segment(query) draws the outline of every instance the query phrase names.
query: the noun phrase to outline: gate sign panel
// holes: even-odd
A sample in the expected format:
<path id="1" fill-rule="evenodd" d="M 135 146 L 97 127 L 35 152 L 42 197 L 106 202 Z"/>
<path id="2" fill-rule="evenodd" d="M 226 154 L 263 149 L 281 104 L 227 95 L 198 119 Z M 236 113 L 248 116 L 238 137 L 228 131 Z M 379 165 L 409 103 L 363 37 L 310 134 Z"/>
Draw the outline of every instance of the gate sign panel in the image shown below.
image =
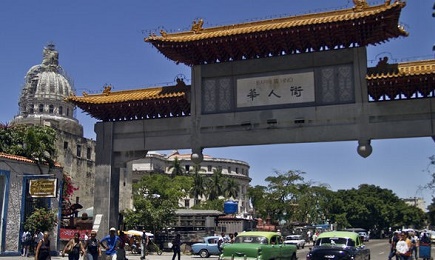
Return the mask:
<path id="1" fill-rule="evenodd" d="M 240 79 L 237 80 L 237 108 L 246 107 L 263 106 L 301 103 L 314 102 L 315 100 L 314 72 L 305 72 L 303 73 L 299 73 L 278 75 Z"/>
<path id="2" fill-rule="evenodd" d="M 57 185 L 57 179 L 33 179 L 35 180 L 30 180 L 29 188 L 29 192 L 32 198 L 33 197 L 40 197 L 38 198 L 47 197 L 56 197 Z"/>

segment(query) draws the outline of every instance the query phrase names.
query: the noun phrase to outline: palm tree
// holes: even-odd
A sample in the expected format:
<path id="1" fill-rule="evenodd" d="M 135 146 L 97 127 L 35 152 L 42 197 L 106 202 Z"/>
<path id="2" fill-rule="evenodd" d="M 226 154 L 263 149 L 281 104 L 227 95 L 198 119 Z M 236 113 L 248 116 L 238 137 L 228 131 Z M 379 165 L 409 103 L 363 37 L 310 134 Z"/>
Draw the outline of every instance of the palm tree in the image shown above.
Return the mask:
<path id="1" fill-rule="evenodd" d="M 226 182 L 225 189 L 224 193 L 226 198 L 232 198 L 236 199 L 238 197 L 239 193 L 239 184 L 233 179 L 229 178 L 225 178 Z"/>
<path id="2" fill-rule="evenodd" d="M 185 175 L 185 170 L 181 164 L 181 161 L 177 159 L 179 158 L 177 157 L 175 157 L 175 158 L 172 165 L 167 169 L 170 171 L 171 171 L 171 176 L 172 178 L 176 176 L 181 176 Z"/>
<path id="3" fill-rule="evenodd" d="M 203 171 L 205 171 L 197 164 L 196 163 L 190 173 L 193 175 L 194 183 L 191 190 L 190 191 L 190 196 L 194 198 L 194 205 L 196 205 L 197 200 L 201 197 L 205 195 L 206 189 L 204 180 L 203 176 L 198 172 Z"/>
<path id="4" fill-rule="evenodd" d="M 213 174 L 210 178 L 207 184 L 208 188 L 208 199 L 211 200 L 215 200 L 219 198 L 219 196 L 220 196 L 224 195 L 223 182 L 223 177 L 222 170 L 223 169 L 219 168 L 213 170 Z"/>

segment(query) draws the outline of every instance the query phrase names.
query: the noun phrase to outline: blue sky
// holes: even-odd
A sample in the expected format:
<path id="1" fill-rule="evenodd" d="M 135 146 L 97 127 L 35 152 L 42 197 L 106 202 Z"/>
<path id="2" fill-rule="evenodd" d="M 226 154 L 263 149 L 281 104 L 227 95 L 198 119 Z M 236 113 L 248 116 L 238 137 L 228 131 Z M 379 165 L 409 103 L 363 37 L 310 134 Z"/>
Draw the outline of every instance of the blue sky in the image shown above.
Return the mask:
<path id="1" fill-rule="evenodd" d="M 218 1 L 200 0 L 168 0 L 152 1 L 140 0 L 124 1 L 104 0 L 86 1 L 82 0 L 70 1 L 47 0 L 41 1 L 1 0 L 0 5 L 0 90 L 2 98 L 0 104 L 0 122 L 7 123 L 18 113 L 18 100 L 27 70 L 32 66 L 41 63 L 43 46 L 52 41 L 59 52 L 59 63 L 73 80 L 78 96 L 84 91 L 91 93 L 100 93 L 105 84 L 111 84 L 113 90 L 132 89 L 173 84 L 177 74 L 183 74 L 190 81 L 190 69 L 182 64 L 176 65 L 143 40 L 150 32 L 157 32 L 162 28 L 169 32 L 189 30 L 193 19 L 204 18 L 204 27 L 232 24 L 276 17 L 319 12 L 352 7 L 353 0 L 314 0 L 310 1 L 284 0 L 222 0 Z M 418 187 L 431 180 L 427 169 L 430 156 L 435 155 L 435 143 L 430 137 L 420 138 L 372 141 L 373 151 L 371 156 L 365 159 L 356 154 L 357 142 L 342 142 L 275 145 L 205 149 L 203 153 L 216 157 L 243 160 L 250 164 L 251 185 L 265 184 L 264 179 L 273 173 L 274 169 L 281 171 L 298 170 L 306 172 L 305 179 L 329 184 L 333 190 L 355 188 L 364 182 L 392 190 L 400 197 L 424 197 L 429 204 L 431 200 L 431 191 L 419 191 Z M 435 42 L 435 20 L 432 15 L 434 0 L 409 0 L 401 16 L 400 22 L 410 34 L 407 38 L 393 39 L 389 42 L 368 48 L 368 66 L 375 66 L 379 57 L 388 56 L 394 62 L 434 58 L 432 47 Z M 77 117 L 84 126 L 86 137 L 95 138 L 93 131 L 95 120 L 78 110 Z M 378 4 L 384 1 L 367 1 L 371 4 Z"/>

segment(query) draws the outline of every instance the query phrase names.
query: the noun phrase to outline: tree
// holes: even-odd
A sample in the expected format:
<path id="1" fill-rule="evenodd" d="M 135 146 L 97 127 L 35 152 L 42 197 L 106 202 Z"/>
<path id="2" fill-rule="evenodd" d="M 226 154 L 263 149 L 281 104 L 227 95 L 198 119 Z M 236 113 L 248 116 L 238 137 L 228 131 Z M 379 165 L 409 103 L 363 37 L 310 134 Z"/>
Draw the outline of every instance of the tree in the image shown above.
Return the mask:
<path id="1" fill-rule="evenodd" d="M 175 216 L 175 210 L 179 208 L 178 201 L 182 198 L 188 195 L 188 192 L 193 183 L 191 177 L 185 176 L 180 176 L 172 177 L 158 173 L 145 176 L 137 183 L 133 184 L 133 210 L 126 210 L 124 213 L 125 217 L 124 219 L 127 226 L 132 228 L 143 227 L 149 230 L 161 230 L 170 225 L 170 224 Z"/>
<path id="2" fill-rule="evenodd" d="M 226 198 L 232 198 L 236 199 L 238 197 L 239 193 L 239 184 L 235 180 L 231 178 L 225 177 L 225 179 L 224 181 L 226 184 L 224 188 L 224 194 Z"/>
<path id="3" fill-rule="evenodd" d="M 44 232 L 45 231 L 51 232 L 57 223 L 57 216 L 55 212 L 51 210 L 44 208 L 35 208 L 33 212 L 32 212 L 30 216 L 28 216 L 24 224 L 24 229 L 27 231 L 35 232 L 39 230 L 40 231 Z"/>
<path id="4" fill-rule="evenodd" d="M 211 200 L 217 200 L 220 196 L 224 195 L 223 180 L 222 168 L 218 168 L 213 170 L 213 175 L 208 179 L 207 183 L 208 199 Z"/>
<path id="5" fill-rule="evenodd" d="M 191 189 L 190 190 L 190 196 L 194 198 L 194 206 L 195 206 L 198 199 L 205 195 L 206 191 L 205 182 L 203 176 L 198 172 L 203 171 L 205 171 L 201 169 L 200 165 L 195 164 L 190 174 L 191 175 L 193 175 L 193 185 Z"/>
<path id="6" fill-rule="evenodd" d="M 41 174 L 43 174 L 41 164 L 48 164 L 50 171 L 54 166 L 57 152 L 56 147 L 56 134 L 55 130 L 47 126 L 27 125 L 7 126 L 9 125 L 0 125 L 0 152 L 3 152 L 16 155 L 23 156 L 32 160 L 37 164 Z"/>
<path id="7" fill-rule="evenodd" d="M 186 172 L 182 165 L 181 161 L 177 159 L 179 158 L 177 157 L 175 157 L 175 158 L 172 165 L 170 166 L 168 170 L 171 171 L 171 175 L 173 178 L 177 176 L 181 176 L 185 175 Z"/>

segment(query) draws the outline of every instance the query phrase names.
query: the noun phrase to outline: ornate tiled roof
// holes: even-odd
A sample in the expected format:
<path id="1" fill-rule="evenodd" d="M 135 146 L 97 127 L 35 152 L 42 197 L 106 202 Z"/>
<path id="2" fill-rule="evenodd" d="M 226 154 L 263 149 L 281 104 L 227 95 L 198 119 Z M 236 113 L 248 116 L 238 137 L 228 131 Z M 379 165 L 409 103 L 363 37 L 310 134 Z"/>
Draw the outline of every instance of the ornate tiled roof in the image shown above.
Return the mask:
<path id="1" fill-rule="evenodd" d="M 366 77 L 369 96 L 375 101 L 382 101 L 402 99 L 431 98 L 435 97 L 435 60 L 428 60 L 416 61 L 392 64 L 388 64 L 388 60 L 386 58 L 380 60 L 377 66 L 372 68 L 368 68 Z"/>
<path id="2" fill-rule="evenodd" d="M 114 92 L 110 91 L 103 92 L 102 94 L 89 94 L 83 93 L 84 95 L 80 97 L 73 95 L 69 96 L 66 101 L 68 101 L 86 104 L 106 104 L 123 102 L 127 101 L 150 100 L 159 100 L 171 98 L 177 98 L 185 96 L 185 92 L 167 92 L 168 88 L 158 87 L 153 88 L 130 90 L 118 91 Z M 105 90 L 109 90 L 110 86 L 105 88 Z"/>
<path id="3" fill-rule="evenodd" d="M 435 73 L 435 60 L 423 60 L 417 61 L 406 62 L 394 64 L 390 64 L 380 61 L 377 66 L 373 68 L 369 68 L 366 78 L 368 80 L 380 79 L 385 78 L 394 78 L 406 76 L 411 76 L 432 74 L 433 76 Z"/>
<path id="4" fill-rule="evenodd" d="M 405 4 L 401 1 L 396 1 L 392 4 L 387 0 L 383 5 L 370 6 L 363 0 L 359 0 L 354 8 L 327 12 L 281 18 L 247 23 L 208 28 L 202 28 L 203 20 L 194 21 L 191 31 L 176 33 L 168 33 L 162 30 L 160 36 L 151 35 L 144 40 L 152 44 L 169 59 L 189 65 L 194 65 L 283 55 L 340 48 L 357 47 L 380 43 L 389 39 L 407 35 L 403 28 L 399 26 L 398 21 L 401 11 Z"/>
<path id="5" fill-rule="evenodd" d="M 190 103 L 189 99 L 190 87 L 186 86 L 182 80 L 177 80 L 177 85 L 173 86 L 131 90 L 117 91 L 111 91 L 111 86 L 106 86 L 102 94 L 88 94 L 84 92 L 82 96 L 71 95 L 66 100 L 73 103 L 93 117 L 100 120 L 105 121 L 132 120 L 171 117 L 177 117 L 190 115 Z"/>

